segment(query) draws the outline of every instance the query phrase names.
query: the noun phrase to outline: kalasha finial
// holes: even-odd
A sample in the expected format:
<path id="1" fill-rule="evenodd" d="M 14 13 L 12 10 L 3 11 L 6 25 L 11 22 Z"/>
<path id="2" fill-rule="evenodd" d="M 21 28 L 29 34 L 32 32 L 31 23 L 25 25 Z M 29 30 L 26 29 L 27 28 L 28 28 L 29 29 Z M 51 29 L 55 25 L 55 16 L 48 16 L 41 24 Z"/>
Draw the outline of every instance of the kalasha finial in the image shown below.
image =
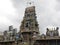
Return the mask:
<path id="1" fill-rule="evenodd" d="M 34 6 L 34 2 L 32 1 L 28 2 L 27 1 L 27 6 Z"/>
<path id="2" fill-rule="evenodd" d="M 31 5 L 31 2 L 28 3 Z"/>

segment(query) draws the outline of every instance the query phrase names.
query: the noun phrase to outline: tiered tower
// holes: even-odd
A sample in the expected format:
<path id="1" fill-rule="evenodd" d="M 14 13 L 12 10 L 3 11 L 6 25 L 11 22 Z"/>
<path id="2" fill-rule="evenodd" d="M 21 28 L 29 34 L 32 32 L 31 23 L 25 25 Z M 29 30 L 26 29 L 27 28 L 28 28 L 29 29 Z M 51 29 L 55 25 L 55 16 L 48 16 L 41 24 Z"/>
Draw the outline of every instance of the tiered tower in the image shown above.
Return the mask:
<path id="1" fill-rule="evenodd" d="M 21 33 L 23 37 L 23 41 L 25 42 L 29 42 L 29 44 L 32 40 L 32 37 L 35 35 L 39 34 L 39 30 L 38 23 L 36 18 L 37 18 L 35 10 L 35 6 L 29 6 L 31 7 L 27 7 L 25 10 L 25 13 L 22 23 L 20 27 L 20 33 Z M 31 3 L 30 2 L 30 4 L 31 4 Z"/>

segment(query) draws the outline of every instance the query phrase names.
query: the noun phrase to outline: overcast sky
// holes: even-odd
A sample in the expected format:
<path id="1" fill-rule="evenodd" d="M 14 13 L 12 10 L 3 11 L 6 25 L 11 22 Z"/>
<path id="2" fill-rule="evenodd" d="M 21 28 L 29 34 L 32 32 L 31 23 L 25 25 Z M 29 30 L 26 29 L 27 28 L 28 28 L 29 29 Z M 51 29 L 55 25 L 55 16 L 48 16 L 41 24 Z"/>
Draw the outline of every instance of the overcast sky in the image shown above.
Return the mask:
<path id="1" fill-rule="evenodd" d="M 31 1 L 29 0 L 0 0 L 0 31 L 8 30 L 8 26 L 13 25 L 15 29 L 16 27 L 19 31 L 19 27 L 21 23 L 21 22 L 23 19 L 25 8 L 29 5 L 26 3 Z M 34 4 L 36 8 L 37 20 L 38 20 L 40 33 L 45 33 L 46 31 L 46 27 L 51 27 L 49 26 L 53 27 L 51 26 L 58 27 L 56 26 L 60 27 L 60 0 L 30 0 L 35 3 Z M 59 29 L 59 31 L 60 31 L 60 30 Z"/>

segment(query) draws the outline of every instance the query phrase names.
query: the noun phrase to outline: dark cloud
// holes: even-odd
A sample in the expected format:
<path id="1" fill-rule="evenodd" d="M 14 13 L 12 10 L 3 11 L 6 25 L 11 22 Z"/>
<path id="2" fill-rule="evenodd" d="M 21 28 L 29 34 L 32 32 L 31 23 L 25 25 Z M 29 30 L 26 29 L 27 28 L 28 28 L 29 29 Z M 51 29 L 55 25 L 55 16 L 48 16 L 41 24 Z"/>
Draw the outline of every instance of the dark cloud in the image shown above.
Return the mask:
<path id="1" fill-rule="evenodd" d="M 37 19 L 39 24 L 39 28 L 40 28 L 40 30 L 42 33 L 45 33 L 46 32 L 46 28 L 47 26 L 59 26 L 60 27 L 60 23 L 59 23 L 60 21 L 59 20 L 60 20 L 60 16 L 59 15 L 60 15 L 60 13 L 59 12 L 57 12 L 57 10 L 60 10 L 59 6 L 60 7 L 60 4 L 56 4 L 60 2 L 57 2 L 56 0 L 38 0 L 38 1 L 37 0 L 36 1 L 35 0 L 33 0 L 35 4 L 36 8 Z M 12 0 L 12 2 L 15 8 L 16 8 L 16 12 L 17 12 L 18 16 L 17 18 L 15 17 L 13 20 L 11 19 L 13 22 L 17 22 L 18 24 L 21 24 L 21 21 L 22 21 L 24 14 L 25 8 L 27 7 L 26 3 L 28 0 L 26 1 L 25 0 Z M 15 19 L 15 21 L 13 21 Z M 60 0 L 59 0 L 60 1 Z M 16 18 L 16 19 L 15 18 Z"/>
<path id="2" fill-rule="evenodd" d="M 57 4 L 56 5 L 56 11 L 60 11 L 60 0 L 56 0 Z"/>
<path id="3" fill-rule="evenodd" d="M 60 0 L 55 0 L 59 2 L 60 2 Z"/>

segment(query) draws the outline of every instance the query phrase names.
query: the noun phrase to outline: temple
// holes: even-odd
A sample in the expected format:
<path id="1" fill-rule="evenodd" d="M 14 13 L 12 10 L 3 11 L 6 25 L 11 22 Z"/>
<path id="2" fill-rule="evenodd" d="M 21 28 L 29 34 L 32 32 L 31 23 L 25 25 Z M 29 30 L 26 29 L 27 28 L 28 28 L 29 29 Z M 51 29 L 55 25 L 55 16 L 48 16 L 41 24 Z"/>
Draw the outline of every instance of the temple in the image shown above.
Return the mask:
<path id="1" fill-rule="evenodd" d="M 59 27 L 54 28 L 56 27 L 53 28 L 53 26 L 51 29 L 47 27 L 46 30 L 46 35 L 44 34 L 41 35 L 39 29 L 40 29 L 39 26 L 37 19 L 36 13 L 35 6 L 30 6 L 26 8 L 25 11 L 23 19 L 21 23 L 19 33 L 18 31 L 18 34 L 16 30 L 18 29 L 13 29 L 13 27 L 11 26 L 9 26 L 9 31 L 4 31 L 4 34 L 2 35 L 0 35 L 0 45 L 60 45 L 60 40 L 59 31 Z M 30 2 L 30 4 L 31 4 L 31 3 Z"/>

